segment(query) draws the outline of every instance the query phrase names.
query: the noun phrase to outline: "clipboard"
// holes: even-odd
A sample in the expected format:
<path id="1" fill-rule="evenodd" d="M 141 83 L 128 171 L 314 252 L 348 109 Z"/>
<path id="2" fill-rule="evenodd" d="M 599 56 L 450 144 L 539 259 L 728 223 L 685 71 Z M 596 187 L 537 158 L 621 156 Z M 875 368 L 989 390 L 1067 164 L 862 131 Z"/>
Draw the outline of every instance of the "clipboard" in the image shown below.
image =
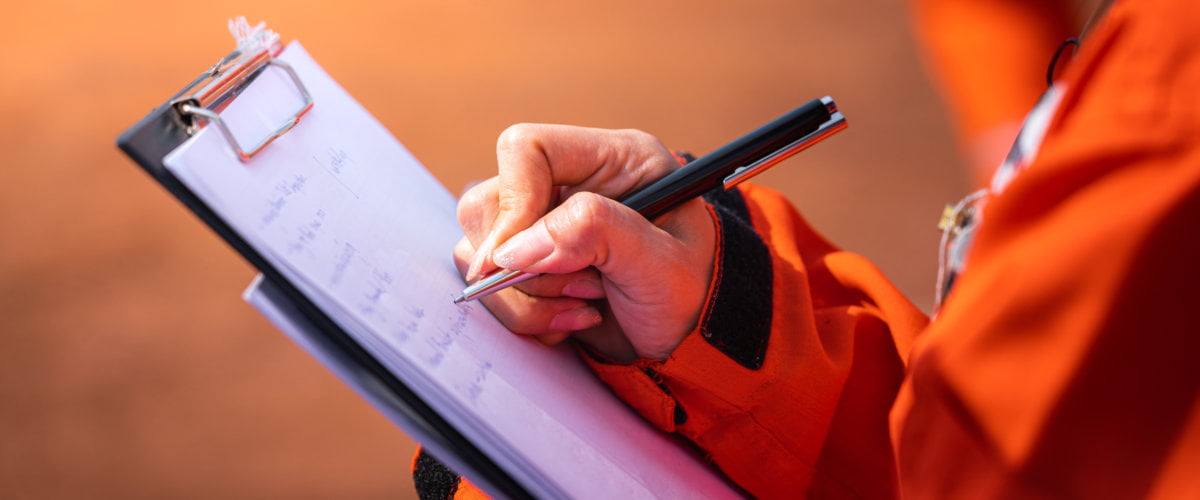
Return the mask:
<path id="1" fill-rule="evenodd" d="M 617 398 L 566 345 L 547 347 L 530 338 L 513 334 L 481 306 L 452 301 L 463 285 L 449 252 L 462 233 L 454 216 L 456 200 L 369 112 L 333 80 L 296 41 L 282 48 L 273 32 L 241 22 L 231 26 L 240 46 L 120 136 L 118 146 L 262 273 L 245 295 L 248 302 L 438 458 L 492 496 L 511 498 L 593 497 L 598 498 L 737 498 L 740 491 L 678 437 L 657 429 Z M 239 120 L 257 121 L 260 134 L 247 137 Z"/>
<path id="2" fill-rule="evenodd" d="M 163 159 L 209 123 L 218 128 L 234 152 L 243 160 L 251 159 L 293 128 L 318 103 L 314 102 L 300 78 L 288 64 L 276 58 L 283 47 L 276 41 L 259 40 L 242 44 L 122 133 L 117 140 L 118 147 L 262 274 L 251 288 L 258 288 L 277 307 L 285 307 L 290 318 L 302 320 L 295 327 L 305 340 L 296 339 L 307 349 L 324 352 L 323 362 L 436 456 L 485 490 L 500 496 L 512 498 L 534 498 L 530 491 L 516 480 L 444 418 L 310 300 L 271 263 L 166 167 Z M 303 97 L 304 105 L 271 132 L 245 148 L 219 113 L 271 66 L 279 67 L 288 75 Z M 232 32 L 253 35 L 243 19 L 230 22 Z"/>

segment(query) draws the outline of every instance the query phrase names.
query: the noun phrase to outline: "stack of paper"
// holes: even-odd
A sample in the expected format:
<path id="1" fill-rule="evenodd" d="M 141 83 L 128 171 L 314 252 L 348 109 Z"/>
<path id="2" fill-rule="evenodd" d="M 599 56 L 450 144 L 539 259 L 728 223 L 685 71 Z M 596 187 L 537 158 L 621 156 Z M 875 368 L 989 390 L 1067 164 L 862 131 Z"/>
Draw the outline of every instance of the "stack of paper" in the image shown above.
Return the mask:
<path id="1" fill-rule="evenodd" d="M 297 126 L 248 162 L 240 162 L 214 126 L 202 130 L 165 159 L 166 166 L 339 325 L 516 480 L 536 496 L 611 498 L 669 497 L 678 498 L 737 496 L 722 478 L 673 439 L 651 427 L 611 394 L 567 347 L 549 348 L 509 332 L 479 304 L 454 305 L 451 300 L 465 285 L 452 264 L 452 247 L 461 236 L 455 217 L 455 200 L 376 120 L 326 74 L 297 43 L 290 44 L 279 57 L 294 66 L 316 104 Z M 297 90 L 285 77 L 269 69 L 221 114 L 228 122 L 254 130 L 257 124 L 278 123 L 276 114 L 292 112 L 299 101 Z M 251 289 L 248 298 L 274 322 L 341 373 L 346 381 L 368 394 L 347 365 L 323 355 L 320 344 L 305 343 L 303 320 L 268 289 Z M 406 416 L 390 410 L 389 416 L 419 439 L 429 437 L 436 453 L 436 440 Z"/>

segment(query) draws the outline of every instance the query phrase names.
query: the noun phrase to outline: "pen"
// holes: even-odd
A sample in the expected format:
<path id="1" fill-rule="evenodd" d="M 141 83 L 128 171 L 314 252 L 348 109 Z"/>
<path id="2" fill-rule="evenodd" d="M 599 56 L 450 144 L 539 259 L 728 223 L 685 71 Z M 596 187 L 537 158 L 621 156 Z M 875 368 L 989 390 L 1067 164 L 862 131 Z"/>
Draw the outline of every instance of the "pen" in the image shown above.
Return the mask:
<path id="1" fill-rule="evenodd" d="M 649 220 L 653 220 L 685 202 L 719 186 L 727 190 L 772 166 L 845 128 L 846 120 L 831 97 L 826 96 L 808 102 L 704 156 L 693 161 L 621 200 L 623 204 L 633 209 Z M 459 303 L 484 296 L 538 275 L 512 270 L 500 270 L 466 287 L 453 303 Z"/>

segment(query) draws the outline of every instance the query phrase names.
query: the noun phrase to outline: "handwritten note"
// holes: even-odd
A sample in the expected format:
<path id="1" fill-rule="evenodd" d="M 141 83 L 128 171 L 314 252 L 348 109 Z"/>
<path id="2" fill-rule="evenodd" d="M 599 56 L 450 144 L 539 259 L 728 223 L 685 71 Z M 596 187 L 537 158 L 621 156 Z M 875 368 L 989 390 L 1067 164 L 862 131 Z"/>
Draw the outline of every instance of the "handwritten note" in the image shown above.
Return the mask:
<path id="1" fill-rule="evenodd" d="M 331 79 L 296 42 L 280 55 L 299 73 L 316 103 L 299 124 L 250 161 L 241 163 L 216 130 L 204 129 L 165 159 L 166 166 L 343 328 L 473 442 L 531 490 L 541 495 L 609 498 L 735 496 L 720 478 L 676 443 L 641 420 L 600 384 L 568 348 L 551 349 L 507 331 L 479 304 L 454 305 L 451 300 L 464 285 L 451 260 L 452 247 L 461 236 L 455 217 L 455 200 L 386 129 Z M 254 83 L 222 113 L 226 121 L 263 120 L 257 106 L 264 102 L 276 110 L 299 98 L 291 83 L 275 74 Z"/>

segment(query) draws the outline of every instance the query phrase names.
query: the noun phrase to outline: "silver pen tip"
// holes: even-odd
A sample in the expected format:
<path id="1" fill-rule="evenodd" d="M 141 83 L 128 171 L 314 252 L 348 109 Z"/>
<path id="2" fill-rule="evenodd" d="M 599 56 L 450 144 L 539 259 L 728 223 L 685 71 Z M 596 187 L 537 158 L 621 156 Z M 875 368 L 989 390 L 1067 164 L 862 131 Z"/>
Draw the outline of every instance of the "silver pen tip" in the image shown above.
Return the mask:
<path id="1" fill-rule="evenodd" d="M 455 304 L 459 304 L 463 302 L 467 301 L 467 297 L 464 295 L 460 295 L 454 299 L 453 302 Z"/>

